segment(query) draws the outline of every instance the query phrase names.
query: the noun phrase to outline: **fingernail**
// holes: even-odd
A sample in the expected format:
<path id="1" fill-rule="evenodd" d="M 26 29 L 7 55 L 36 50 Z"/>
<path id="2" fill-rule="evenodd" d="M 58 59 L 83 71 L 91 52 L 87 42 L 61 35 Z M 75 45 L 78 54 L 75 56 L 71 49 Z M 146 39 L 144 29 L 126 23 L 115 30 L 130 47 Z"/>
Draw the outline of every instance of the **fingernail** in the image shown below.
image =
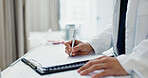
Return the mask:
<path id="1" fill-rule="evenodd" d="M 78 69 L 77 72 L 80 73 L 80 69 Z"/>
<path id="2" fill-rule="evenodd" d="M 75 54 L 71 54 L 74 56 L 75 56 Z"/>

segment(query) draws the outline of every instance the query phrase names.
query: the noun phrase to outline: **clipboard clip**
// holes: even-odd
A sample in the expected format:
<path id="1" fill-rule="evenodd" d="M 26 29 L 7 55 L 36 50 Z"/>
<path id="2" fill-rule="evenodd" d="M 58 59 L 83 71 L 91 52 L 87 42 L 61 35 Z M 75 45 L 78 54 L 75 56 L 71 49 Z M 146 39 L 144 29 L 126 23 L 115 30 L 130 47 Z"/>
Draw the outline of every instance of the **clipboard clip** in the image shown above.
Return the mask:
<path id="1" fill-rule="evenodd" d="M 39 67 L 42 67 L 42 65 L 38 62 L 32 59 L 27 59 L 23 58 L 20 60 L 31 67 L 31 68 L 36 69 Z"/>

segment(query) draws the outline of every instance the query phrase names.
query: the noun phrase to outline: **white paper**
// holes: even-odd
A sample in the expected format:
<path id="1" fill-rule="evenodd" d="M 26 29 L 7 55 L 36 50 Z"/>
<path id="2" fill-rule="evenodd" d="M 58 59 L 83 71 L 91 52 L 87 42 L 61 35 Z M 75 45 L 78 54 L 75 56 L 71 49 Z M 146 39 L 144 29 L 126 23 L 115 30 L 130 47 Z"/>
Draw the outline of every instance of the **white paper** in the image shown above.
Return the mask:
<path id="1" fill-rule="evenodd" d="M 56 45 L 52 46 L 42 46 L 35 50 L 24 58 L 31 59 L 32 59 L 42 64 L 42 66 L 46 66 L 44 67 L 50 66 L 62 64 L 65 64 L 73 62 L 81 61 L 91 59 L 97 58 L 101 56 L 102 55 L 97 55 L 93 54 L 93 53 L 88 55 L 82 56 L 70 57 L 66 54 L 64 49 L 65 49 L 64 45 Z M 91 74 L 97 73 L 101 71 L 102 70 L 99 70 L 89 74 L 89 75 L 82 76 L 79 74 L 78 74 L 77 70 L 74 70 L 62 72 L 55 73 L 44 75 L 40 75 L 32 69 L 27 65 L 20 61 L 21 62 L 19 62 L 12 67 L 9 67 L 2 77 L 3 78 L 91 78 Z M 111 76 L 107 77 L 103 77 L 106 78 L 115 78 Z"/>
<path id="2" fill-rule="evenodd" d="M 72 57 L 70 57 L 66 54 L 64 49 L 65 49 L 63 45 L 55 45 L 53 46 L 43 46 L 41 47 L 37 50 L 33 54 L 26 57 L 28 59 L 32 59 L 39 63 L 44 67 L 52 66 L 54 65 L 58 65 L 70 63 L 75 62 L 87 60 L 97 58 L 103 55 L 96 55 L 92 53 L 88 55 L 84 55 Z"/>
<path id="3" fill-rule="evenodd" d="M 41 47 L 32 54 L 34 55 L 30 55 L 25 58 L 29 59 L 33 59 L 37 61 L 38 63 L 42 64 L 43 67 L 46 67 L 56 65 L 66 64 L 69 63 L 81 61 L 88 60 L 101 57 L 103 55 L 97 55 L 93 53 L 91 53 L 88 55 L 84 55 L 72 57 L 70 57 L 66 54 L 64 49 L 65 49 L 64 45 L 56 45 L 52 46 L 43 46 Z M 91 76 L 91 74 L 84 76 L 80 76 L 77 72 L 77 70 L 70 70 L 72 71 L 68 71 L 56 73 L 45 75 L 48 76 L 50 78 L 62 78 L 60 77 L 65 78 L 90 78 Z M 104 77 L 107 78 L 114 78 L 112 77 Z"/>

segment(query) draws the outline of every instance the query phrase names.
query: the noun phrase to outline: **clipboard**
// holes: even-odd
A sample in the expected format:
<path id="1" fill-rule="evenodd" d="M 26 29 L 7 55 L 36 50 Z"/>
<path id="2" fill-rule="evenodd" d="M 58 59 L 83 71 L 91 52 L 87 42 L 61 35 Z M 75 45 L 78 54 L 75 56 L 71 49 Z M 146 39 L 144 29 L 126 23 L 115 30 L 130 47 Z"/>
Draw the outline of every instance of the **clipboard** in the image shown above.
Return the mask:
<path id="1" fill-rule="evenodd" d="M 41 66 L 36 64 L 25 58 L 23 58 L 20 60 L 29 66 L 34 70 L 41 75 L 49 74 L 54 73 L 66 71 L 78 69 L 79 68 L 89 61 L 89 60 L 80 61 L 66 64 L 52 66 L 46 67 L 41 67 Z"/>

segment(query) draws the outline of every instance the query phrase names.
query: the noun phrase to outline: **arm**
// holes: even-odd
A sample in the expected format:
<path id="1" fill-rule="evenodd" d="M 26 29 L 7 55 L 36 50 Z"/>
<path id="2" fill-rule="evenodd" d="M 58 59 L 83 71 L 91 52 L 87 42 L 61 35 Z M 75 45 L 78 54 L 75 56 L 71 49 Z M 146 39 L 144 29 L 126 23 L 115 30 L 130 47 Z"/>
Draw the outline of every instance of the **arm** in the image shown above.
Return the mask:
<path id="1" fill-rule="evenodd" d="M 147 63 L 148 55 L 148 39 L 144 40 L 139 44 L 139 45 L 134 48 L 132 53 L 130 55 L 126 55 L 125 57 L 125 55 L 119 56 L 117 58 L 120 63 L 125 70 L 129 73 L 130 73 L 133 68 L 138 69 L 136 70 L 140 70 L 144 72 L 144 71 L 148 71 L 148 70 L 145 69 L 148 68 L 148 61 Z"/>
<path id="2" fill-rule="evenodd" d="M 138 70 L 142 71 L 142 74 L 147 75 L 146 73 L 148 70 L 147 71 L 148 65 L 148 61 L 147 63 L 148 55 L 148 38 L 147 40 L 143 40 L 138 46 L 133 49 L 133 53 L 132 53 L 128 55 L 121 55 L 116 58 L 107 56 L 102 56 L 102 57 L 91 60 L 85 64 L 85 65 L 78 69 L 78 73 L 80 73 L 82 75 L 86 75 L 96 70 L 104 69 L 103 70 L 103 71 L 92 75 L 92 78 L 98 78 L 106 76 L 111 76 L 109 75 L 116 76 L 121 76 L 130 74 L 131 70 L 134 68 Z"/>
<path id="3" fill-rule="evenodd" d="M 65 50 L 65 51 L 69 56 L 71 51 L 72 51 L 72 56 L 81 55 L 86 55 L 90 53 L 91 51 L 95 51 L 96 53 L 100 53 L 110 48 L 111 46 L 112 48 L 112 25 L 111 25 L 106 27 L 109 27 L 105 29 L 107 30 L 105 30 L 101 33 L 88 42 L 87 43 L 77 40 L 75 40 L 75 45 L 73 49 L 72 50 L 71 44 L 72 46 L 72 41 L 69 41 L 65 43 L 65 47 L 66 45 Z"/>
<path id="4" fill-rule="evenodd" d="M 105 30 L 101 33 L 89 41 L 88 42 L 94 50 L 96 54 L 98 53 L 105 52 L 103 51 L 107 50 L 112 47 L 112 25 L 109 25 L 107 29 L 106 27 L 106 30 Z"/>

